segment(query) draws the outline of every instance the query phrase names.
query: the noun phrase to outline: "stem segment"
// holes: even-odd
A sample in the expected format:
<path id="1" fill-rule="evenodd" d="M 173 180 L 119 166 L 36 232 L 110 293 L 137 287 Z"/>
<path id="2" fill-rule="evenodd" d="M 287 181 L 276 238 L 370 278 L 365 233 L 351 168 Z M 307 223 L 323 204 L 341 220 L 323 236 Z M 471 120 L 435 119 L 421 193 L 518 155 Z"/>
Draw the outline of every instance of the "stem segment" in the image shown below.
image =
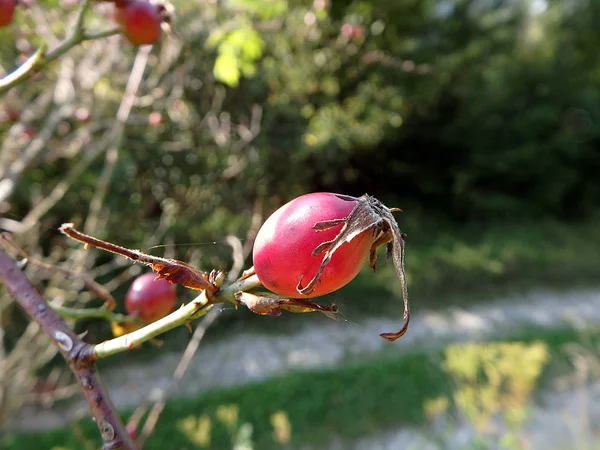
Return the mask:
<path id="1" fill-rule="evenodd" d="M 209 301 L 204 290 L 198 297 L 174 312 L 140 329 L 110 340 L 108 340 L 94 346 L 93 351 L 95 357 L 99 359 L 124 351 L 131 349 L 165 332 L 202 316 L 208 312 Z"/>

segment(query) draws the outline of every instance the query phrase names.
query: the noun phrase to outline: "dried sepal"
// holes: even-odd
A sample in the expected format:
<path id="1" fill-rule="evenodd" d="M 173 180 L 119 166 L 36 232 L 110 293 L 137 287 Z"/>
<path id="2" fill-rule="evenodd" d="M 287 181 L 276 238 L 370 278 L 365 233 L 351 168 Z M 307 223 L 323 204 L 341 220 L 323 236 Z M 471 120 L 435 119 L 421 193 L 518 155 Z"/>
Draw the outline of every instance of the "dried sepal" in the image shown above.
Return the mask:
<path id="1" fill-rule="evenodd" d="M 154 271 L 158 272 L 157 279 L 163 278 L 172 283 L 181 285 L 190 289 L 197 290 L 205 290 L 208 296 L 215 293 L 224 276 L 221 272 L 213 271 L 210 273 L 200 271 L 194 267 L 184 262 L 178 260 L 158 257 L 144 253 L 139 250 L 132 250 L 85 234 L 75 229 L 74 224 L 70 223 L 61 224 L 60 231 L 71 238 L 84 243 L 86 247 L 93 246 L 125 257 L 131 260 L 150 266 Z"/>
<path id="2" fill-rule="evenodd" d="M 283 310 L 294 313 L 322 312 L 327 315 L 337 313 L 339 308 L 335 305 L 325 306 L 303 299 L 292 299 L 276 297 L 265 293 L 261 295 L 244 292 L 239 292 L 234 295 L 238 302 L 243 304 L 255 314 L 277 316 L 281 315 Z"/>
<path id="3" fill-rule="evenodd" d="M 333 240 L 323 242 L 312 251 L 314 256 L 325 252 L 320 266 L 314 277 L 303 287 L 301 278 L 297 287 L 298 292 L 305 295 L 311 293 L 315 288 L 324 269 L 330 261 L 334 253 L 345 243 L 349 242 L 365 231 L 372 230 L 374 238 L 370 251 L 369 260 L 370 265 L 375 271 L 376 263 L 376 249 L 382 245 L 387 245 L 387 256 L 392 258 L 396 274 L 400 282 L 401 286 L 404 308 L 404 323 L 401 329 L 396 332 L 379 334 L 381 337 L 391 342 L 396 340 L 406 333 L 410 319 L 410 312 L 408 300 L 408 294 L 404 264 L 405 234 L 401 232 L 392 212 L 401 211 L 397 208 L 389 208 L 372 196 L 366 194 L 358 198 L 347 196 L 337 195 L 344 200 L 358 202 L 347 218 L 330 220 L 315 223 L 313 229 L 320 231 L 342 224 L 341 230 Z"/>
<path id="4" fill-rule="evenodd" d="M 343 223 L 343 227 L 338 234 L 335 239 L 322 243 L 313 251 L 313 255 L 317 255 L 326 248 L 326 251 L 320 266 L 317 272 L 310 282 L 306 286 L 302 287 L 302 279 L 298 282 L 297 289 L 299 293 L 305 295 L 309 294 L 314 290 L 321 275 L 324 269 L 330 261 L 334 253 L 345 243 L 349 242 L 364 231 L 375 228 L 382 220 L 381 216 L 375 213 L 369 202 L 370 197 L 365 195 L 359 198 L 344 196 L 337 196 L 345 200 L 352 200 L 358 202 L 347 218 L 318 222 L 313 225 L 313 229 L 317 231 L 322 231 Z"/>
<path id="5" fill-rule="evenodd" d="M 264 296 L 252 294 L 245 292 L 238 292 L 234 294 L 234 296 L 237 302 L 244 304 L 249 310 L 256 314 L 263 315 L 279 316 L 282 312 L 278 299 L 271 298 Z"/>

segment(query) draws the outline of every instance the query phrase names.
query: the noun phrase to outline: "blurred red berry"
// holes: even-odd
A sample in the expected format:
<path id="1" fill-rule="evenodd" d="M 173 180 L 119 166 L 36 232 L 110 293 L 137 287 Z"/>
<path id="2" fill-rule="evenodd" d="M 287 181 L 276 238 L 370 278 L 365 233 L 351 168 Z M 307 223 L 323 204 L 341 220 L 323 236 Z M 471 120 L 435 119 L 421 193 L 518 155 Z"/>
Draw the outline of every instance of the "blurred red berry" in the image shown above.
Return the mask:
<path id="1" fill-rule="evenodd" d="M 147 273 L 138 277 L 131 285 L 126 295 L 125 304 L 126 311 L 130 315 L 135 315 L 147 322 L 153 322 L 165 316 L 174 310 L 176 298 L 176 286 L 163 279 L 156 280 L 156 273 Z"/>
<path id="2" fill-rule="evenodd" d="M 350 24 L 346 23 L 344 24 L 343 24 L 341 28 L 341 35 L 348 38 L 352 36 L 353 30 L 353 26 Z"/>
<path id="3" fill-rule="evenodd" d="M 28 125 L 26 125 L 23 130 L 21 135 L 20 138 L 23 142 L 28 142 L 35 137 L 36 133 L 36 131 L 32 126 Z"/>
<path id="4" fill-rule="evenodd" d="M 313 8 L 317 10 L 318 11 L 324 10 L 328 5 L 328 1 L 326 0 L 314 0 L 313 3 Z"/>
<path id="5" fill-rule="evenodd" d="M 352 37 L 355 39 L 362 39 L 364 36 L 364 28 L 361 26 L 353 26 L 352 33 Z"/>
<path id="6" fill-rule="evenodd" d="M 123 32 L 129 41 L 135 45 L 141 45 L 152 44 L 159 40 L 161 33 L 161 23 L 163 19 L 161 15 L 161 8 L 144 0 L 121 0 L 116 3 L 116 12 L 117 20 L 122 26 Z"/>
<path id="7" fill-rule="evenodd" d="M 9 26 L 12 22 L 13 18 L 16 4 L 16 0 L 0 0 L 0 27 Z"/>
<path id="8" fill-rule="evenodd" d="M 4 109 L 0 109 L 0 122 L 15 122 L 19 120 L 20 116 L 20 111 L 16 109 L 10 108 L 6 108 Z"/>

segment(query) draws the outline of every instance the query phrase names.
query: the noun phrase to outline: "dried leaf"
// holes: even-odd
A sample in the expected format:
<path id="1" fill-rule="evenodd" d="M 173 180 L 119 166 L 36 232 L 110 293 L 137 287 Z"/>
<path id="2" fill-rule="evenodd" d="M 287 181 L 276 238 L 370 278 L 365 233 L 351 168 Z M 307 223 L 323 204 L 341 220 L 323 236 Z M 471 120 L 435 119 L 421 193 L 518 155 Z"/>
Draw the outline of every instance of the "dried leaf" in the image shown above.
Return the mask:
<path id="1" fill-rule="evenodd" d="M 314 290 L 324 269 L 330 261 L 334 253 L 345 243 L 352 241 L 355 237 L 372 228 L 375 239 L 370 251 L 370 265 L 375 271 L 376 263 L 376 251 L 379 246 L 387 245 L 387 256 L 392 258 L 396 274 L 400 282 L 404 306 L 404 323 L 402 328 L 397 332 L 379 334 L 381 337 L 391 342 L 396 340 L 406 333 L 410 319 L 410 313 L 408 301 L 408 294 L 404 264 L 404 251 L 406 235 L 400 231 L 399 227 L 392 213 L 400 210 L 396 208 L 389 208 L 375 198 L 366 194 L 358 198 L 338 195 L 343 200 L 358 202 L 346 219 L 335 219 L 316 223 L 313 227 L 316 231 L 321 231 L 343 223 L 343 227 L 334 239 L 322 243 L 313 250 L 313 256 L 325 252 L 322 262 L 316 274 L 306 286 L 302 287 L 302 278 L 298 284 L 297 289 L 300 294 L 309 294 Z"/>
<path id="2" fill-rule="evenodd" d="M 237 292 L 234 296 L 237 301 L 243 304 L 255 314 L 263 315 L 280 316 L 282 312 L 281 308 L 280 308 L 278 299 L 271 298 L 247 293 L 248 292 Z"/>
<path id="3" fill-rule="evenodd" d="M 324 244 L 327 244 L 327 250 L 320 266 L 314 278 L 304 287 L 302 287 L 302 279 L 298 282 L 297 291 L 302 294 L 310 294 L 315 288 L 324 268 L 330 261 L 334 253 L 345 243 L 349 242 L 357 236 L 368 229 L 375 228 L 383 219 L 374 211 L 369 202 L 365 197 L 371 198 L 373 197 L 363 196 L 358 198 L 343 196 L 338 196 L 345 200 L 352 200 L 358 202 L 347 218 L 318 222 L 312 228 L 319 231 L 344 223 L 342 228 L 334 240 L 321 244 L 313 251 L 313 255 L 321 252 L 324 248 Z"/>
<path id="4" fill-rule="evenodd" d="M 322 312 L 326 315 L 336 313 L 338 309 L 337 305 L 325 306 L 303 299 L 291 299 L 268 296 L 269 295 L 258 295 L 245 292 L 239 292 L 235 294 L 236 300 L 246 306 L 256 314 L 277 316 L 281 315 L 283 310 L 294 313 Z"/>

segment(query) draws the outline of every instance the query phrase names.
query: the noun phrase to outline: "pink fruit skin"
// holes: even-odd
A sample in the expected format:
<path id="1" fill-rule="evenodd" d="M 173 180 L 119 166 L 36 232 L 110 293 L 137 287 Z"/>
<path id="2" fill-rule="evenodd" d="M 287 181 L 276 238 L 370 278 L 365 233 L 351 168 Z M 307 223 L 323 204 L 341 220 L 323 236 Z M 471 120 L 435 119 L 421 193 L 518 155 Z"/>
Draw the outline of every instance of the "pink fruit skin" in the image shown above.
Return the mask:
<path id="1" fill-rule="evenodd" d="M 16 4 L 16 0 L 0 0 L 0 27 L 9 26 L 12 22 L 13 18 Z"/>
<path id="2" fill-rule="evenodd" d="M 296 287 L 301 279 L 303 287 L 314 277 L 323 259 L 324 253 L 314 256 L 310 254 L 322 242 L 334 239 L 342 228 L 341 224 L 327 230 L 317 232 L 312 227 L 316 222 L 343 218 L 347 217 L 357 202 L 343 200 L 332 193 L 311 193 L 299 197 L 286 204 L 272 214 L 259 230 L 254 244 L 253 261 L 256 274 L 263 285 L 274 293 L 287 297 L 298 298 L 310 298 L 324 295 L 340 288 L 350 282 L 360 271 L 368 256 L 373 239 L 373 234 L 371 230 L 364 232 L 348 243 L 343 244 L 334 254 L 331 260 L 324 270 L 314 291 L 306 295 L 299 294 Z"/>
<path id="3" fill-rule="evenodd" d="M 138 316 L 147 322 L 153 322 L 165 316 L 174 310 L 176 297 L 176 286 L 163 279 L 155 280 L 157 273 L 145 273 L 137 278 L 130 287 L 126 295 L 125 306 L 128 314 Z"/>
<path id="4" fill-rule="evenodd" d="M 161 32 L 161 18 L 158 7 L 145 0 L 130 0 L 118 3 L 116 12 L 117 20 L 121 23 L 124 33 L 130 42 L 136 45 L 154 44 L 160 38 Z"/>

